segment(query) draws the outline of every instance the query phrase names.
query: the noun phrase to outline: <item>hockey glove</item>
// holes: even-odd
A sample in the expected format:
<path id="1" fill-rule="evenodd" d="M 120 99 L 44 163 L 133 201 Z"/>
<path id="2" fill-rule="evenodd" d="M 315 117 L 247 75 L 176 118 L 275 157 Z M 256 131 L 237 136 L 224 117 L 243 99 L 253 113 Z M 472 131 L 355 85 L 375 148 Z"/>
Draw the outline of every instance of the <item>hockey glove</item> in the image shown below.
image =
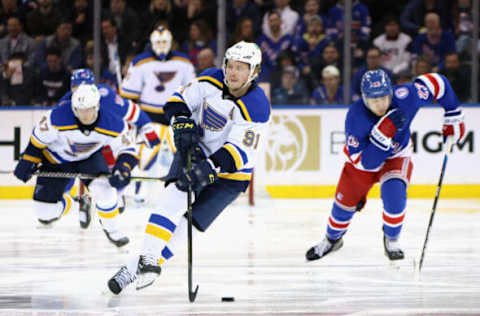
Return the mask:
<path id="1" fill-rule="evenodd" d="M 18 163 L 14 171 L 14 174 L 17 178 L 25 183 L 32 177 L 33 173 L 37 170 L 38 164 L 40 162 L 40 158 L 38 158 L 27 155 L 24 154 Z"/>
<path id="2" fill-rule="evenodd" d="M 153 148 L 160 143 L 159 137 L 158 136 L 154 129 L 153 125 L 151 123 L 147 123 L 140 129 L 139 133 L 143 139 L 148 145 L 151 148 Z"/>
<path id="3" fill-rule="evenodd" d="M 137 159 L 133 156 L 129 154 L 121 154 L 118 158 L 114 167 L 112 171 L 112 175 L 109 178 L 109 182 L 111 186 L 116 188 L 120 190 L 127 186 L 130 182 L 131 172 L 132 168 L 138 163 Z"/>
<path id="4" fill-rule="evenodd" d="M 179 152 L 181 156 L 183 161 L 186 162 L 187 154 L 189 150 L 193 148 L 199 143 L 200 137 L 200 131 L 198 127 L 193 119 L 182 116 L 176 117 L 174 121 L 171 125 L 174 133 L 174 140 L 177 151 Z"/>
<path id="5" fill-rule="evenodd" d="M 392 139 L 397 131 L 401 131 L 406 123 L 406 119 L 404 113 L 399 109 L 393 109 L 384 115 L 374 126 L 371 131 L 370 136 L 370 141 L 376 146 L 385 151 L 387 151 L 391 148 L 392 144 Z"/>
<path id="6" fill-rule="evenodd" d="M 192 170 L 190 171 L 183 169 L 178 178 L 175 184 L 178 189 L 185 192 L 187 191 L 189 186 L 198 194 L 202 189 L 210 184 L 214 183 L 217 179 L 217 174 L 213 167 L 213 163 L 208 160 L 203 160 L 198 163 L 192 164 Z"/>
<path id="7" fill-rule="evenodd" d="M 449 136 L 453 136 L 453 143 L 455 143 L 463 138 L 465 131 L 464 116 L 461 109 L 455 109 L 457 110 L 447 111 L 444 114 L 444 123 L 442 131 L 443 132 L 444 140 Z"/>

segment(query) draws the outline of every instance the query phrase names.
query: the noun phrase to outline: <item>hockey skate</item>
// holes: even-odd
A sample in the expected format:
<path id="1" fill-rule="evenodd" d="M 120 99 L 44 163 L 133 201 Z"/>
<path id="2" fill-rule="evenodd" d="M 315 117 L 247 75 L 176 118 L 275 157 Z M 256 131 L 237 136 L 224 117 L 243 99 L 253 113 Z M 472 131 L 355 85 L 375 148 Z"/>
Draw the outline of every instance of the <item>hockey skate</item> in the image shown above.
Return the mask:
<path id="1" fill-rule="evenodd" d="M 385 255 L 391 260 L 400 260 L 404 259 L 404 253 L 402 249 L 400 247 L 398 240 L 392 240 L 388 239 L 384 234 L 384 236 L 383 240 L 384 244 Z"/>
<path id="2" fill-rule="evenodd" d="M 60 219 L 62 217 L 60 216 L 47 220 L 38 219 L 38 220 L 43 226 L 40 227 L 50 228 L 52 223 Z"/>
<path id="3" fill-rule="evenodd" d="M 111 230 L 107 230 L 103 224 L 101 220 L 99 220 L 103 228 L 103 230 L 107 237 L 110 242 L 111 242 L 118 247 L 121 247 L 129 243 L 129 238 L 122 233 L 122 232 L 117 229 Z"/>
<path id="4" fill-rule="evenodd" d="M 127 268 L 126 266 L 122 266 L 120 270 L 108 281 L 108 287 L 112 293 L 118 295 L 123 289 L 136 280 L 136 275 L 131 273 L 130 272 Z"/>
<path id="5" fill-rule="evenodd" d="M 79 219 L 80 225 L 82 229 L 86 229 L 89 227 L 91 220 L 91 210 L 92 202 L 91 198 L 88 194 L 84 194 L 78 198 L 79 206 Z"/>
<path id="6" fill-rule="evenodd" d="M 309 261 L 317 260 L 323 257 L 331 252 L 335 251 L 339 249 L 343 246 L 343 238 L 341 238 L 335 241 L 325 237 L 325 239 L 317 245 L 309 249 L 306 254 L 306 259 Z"/>
<path id="7" fill-rule="evenodd" d="M 124 212 L 125 208 L 126 201 L 125 196 L 123 193 L 120 198 L 118 200 L 118 205 L 119 213 L 122 214 Z"/>
<path id="8" fill-rule="evenodd" d="M 139 290 L 152 285 L 156 278 L 160 275 L 161 271 L 161 267 L 157 264 L 157 260 L 150 256 L 145 255 L 141 255 L 138 264 L 137 272 L 138 280 L 136 285 L 136 289 Z"/>

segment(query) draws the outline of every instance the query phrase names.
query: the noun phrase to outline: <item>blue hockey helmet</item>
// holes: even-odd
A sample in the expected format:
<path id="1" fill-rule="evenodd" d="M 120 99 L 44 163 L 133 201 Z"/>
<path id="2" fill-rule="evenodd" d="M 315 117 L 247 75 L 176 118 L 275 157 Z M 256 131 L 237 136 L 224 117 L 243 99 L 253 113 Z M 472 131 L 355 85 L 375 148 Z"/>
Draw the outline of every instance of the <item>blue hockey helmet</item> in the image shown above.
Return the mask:
<path id="1" fill-rule="evenodd" d="M 78 86 L 83 83 L 84 84 L 94 84 L 95 82 L 95 78 L 93 73 L 90 69 L 86 68 L 80 68 L 82 69 L 77 69 L 72 72 L 71 79 L 71 89 L 72 89 Z"/>
<path id="2" fill-rule="evenodd" d="M 366 99 L 369 98 L 377 98 L 389 95 L 391 96 L 393 92 L 390 78 L 382 69 L 367 71 L 363 76 L 361 82 L 361 93 L 364 103 L 368 106 Z"/>

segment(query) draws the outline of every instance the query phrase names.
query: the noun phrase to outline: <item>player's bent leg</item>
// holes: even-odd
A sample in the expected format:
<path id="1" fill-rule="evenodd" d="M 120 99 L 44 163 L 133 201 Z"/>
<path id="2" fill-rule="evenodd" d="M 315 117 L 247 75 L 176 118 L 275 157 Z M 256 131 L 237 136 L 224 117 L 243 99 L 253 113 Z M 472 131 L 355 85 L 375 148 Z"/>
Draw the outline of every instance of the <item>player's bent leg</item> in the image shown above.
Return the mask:
<path id="1" fill-rule="evenodd" d="M 97 212 L 101 224 L 108 240 L 118 247 L 126 245 L 129 241 L 128 237 L 118 228 L 118 216 L 119 212 L 117 202 L 117 190 L 111 186 L 106 178 L 97 178 L 90 183 L 89 187 L 92 197 L 96 204 Z"/>
<path id="2" fill-rule="evenodd" d="M 384 236 L 383 238 L 385 255 L 391 260 L 400 260 L 404 258 L 404 253 L 399 242 L 399 238 L 405 216 L 406 206 L 406 185 L 404 181 L 397 178 L 386 180 L 381 186 L 381 194 L 384 206 L 383 215 L 383 228 Z"/>

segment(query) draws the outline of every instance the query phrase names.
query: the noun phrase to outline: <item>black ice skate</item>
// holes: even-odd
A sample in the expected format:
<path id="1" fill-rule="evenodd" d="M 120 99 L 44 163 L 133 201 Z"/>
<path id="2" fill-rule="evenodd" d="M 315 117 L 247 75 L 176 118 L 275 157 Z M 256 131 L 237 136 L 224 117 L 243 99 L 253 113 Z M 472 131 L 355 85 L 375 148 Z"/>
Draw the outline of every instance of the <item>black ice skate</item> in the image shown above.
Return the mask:
<path id="1" fill-rule="evenodd" d="M 89 227 L 91 220 L 91 212 L 92 202 L 91 198 L 88 194 L 84 194 L 78 198 L 79 206 L 79 219 L 80 225 L 82 229 L 86 229 Z"/>
<path id="2" fill-rule="evenodd" d="M 402 249 L 400 247 L 398 240 L 389 240 L 384 234 L 384 236 L 383 240 L 384 244 L 385 255 L 391 260 L 399 260 L 404 259 L 404 253 Z"/>
<path id="3" fill-rule="evenodd" d="M 325 239 L 317 245 L 309 249 L 306 254 L 306 259 L 309 261 L 317 260 L 323 257 L 331 252 L 335 251 L 339 249 L 343 246 L 343 238 L 341 238 L 337 240 L 332 240 L 325 237 Z"/>
<path id="4" fill-rule="evenodd" d="M 38 221 L 42 224 L 46 226 L 48 226 L 52 223 L 60 219 L 62 217 L 60 216 L 47 220 L 38 219 Z"/>
<path id="5" fill-rule="evenodd" d="M 161 273 L 161 268 L 153 257 L 146 255 L 141 255 L 138 264 L 137 273 L 138 279 L 136 289 L 139 290 L 152 285 L 155 280 Z"/>
<path id="6" fill-rule="evenodd" d="M 126 200 L 125 202 L 125 197 L 123 194 L 118 202 L 118 207 L 120 215 L 121 214 L 124 212 L 125 208 Z"/>
<path id="7" fill-rule="evenodd" d="M 136 275 L 131 273 L 130 272 L 125 265 L 108 281 L 108 287 L 112 293 L 116 294 L 117 295 L 127 286 L 131 283 L 135 281 L 136 277 Z"/>

